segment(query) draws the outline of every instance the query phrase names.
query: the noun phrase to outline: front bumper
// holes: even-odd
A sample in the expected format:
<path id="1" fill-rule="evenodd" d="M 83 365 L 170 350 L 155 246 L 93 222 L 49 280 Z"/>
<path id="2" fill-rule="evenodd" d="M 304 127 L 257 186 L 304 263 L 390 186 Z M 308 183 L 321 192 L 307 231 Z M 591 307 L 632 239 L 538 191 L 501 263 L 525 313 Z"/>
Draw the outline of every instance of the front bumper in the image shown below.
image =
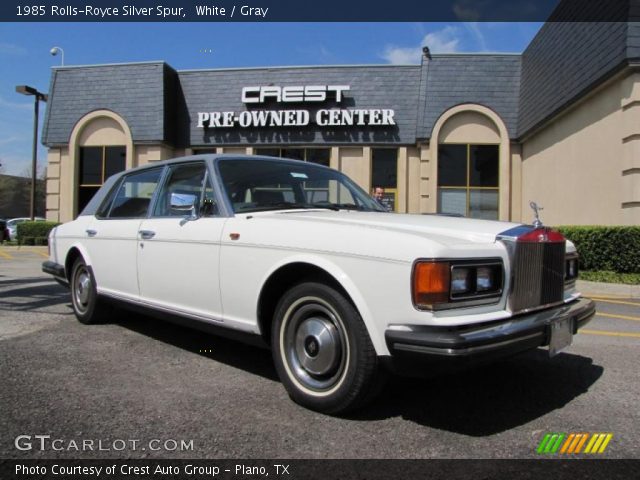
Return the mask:
<path id="1" fill-rule="evenodd" d="M 461 327 L 410 326 L 403 330 L 386 330 L 385 337 L 388 348 L 392 356 L 394 369 L 399 371 L 410 370 L 406 365 L 422 359 L 434 364 L 454 366 L 476 364 L 480 361 L 491 360 L 543 346 L 549 346 L 551 323 L 572 318 L 573 335 L 595 315 L 595 304 L 591 299 L 582 298 L 575 301 L 545 310 L 515 316 L 505 320 Z"/>
<path id="2" fill-rule="evenodd" d="M 53 276 L 55 280 L 64 285 L 68 285 L 68 281 L 66 277 L 65 268 L 64 266 L 52 261 L 46 261 L 42 263 L 42 271 L 49 274 Z"/>

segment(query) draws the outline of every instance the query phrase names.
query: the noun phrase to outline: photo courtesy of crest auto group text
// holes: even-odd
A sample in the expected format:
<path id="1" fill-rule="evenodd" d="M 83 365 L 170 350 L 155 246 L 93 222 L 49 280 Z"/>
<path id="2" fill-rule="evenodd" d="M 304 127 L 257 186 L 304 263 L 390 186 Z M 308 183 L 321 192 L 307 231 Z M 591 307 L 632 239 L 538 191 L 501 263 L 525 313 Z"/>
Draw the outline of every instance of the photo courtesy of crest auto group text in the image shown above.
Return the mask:
<path id="1" fill-rule="evenodd" d="M 637 365 L 640 341 L 640 31 L 635 0 L 458 1 L 429 6 L 402 0 L 391 10 L 384 4 L 295 5 L 179 2 L 83 5 L 74 0 L 28 6 L 12 0 L 0 15 L 0 194 L 0 479 L 398 478 L 631 478 L 640 465 Z"/>

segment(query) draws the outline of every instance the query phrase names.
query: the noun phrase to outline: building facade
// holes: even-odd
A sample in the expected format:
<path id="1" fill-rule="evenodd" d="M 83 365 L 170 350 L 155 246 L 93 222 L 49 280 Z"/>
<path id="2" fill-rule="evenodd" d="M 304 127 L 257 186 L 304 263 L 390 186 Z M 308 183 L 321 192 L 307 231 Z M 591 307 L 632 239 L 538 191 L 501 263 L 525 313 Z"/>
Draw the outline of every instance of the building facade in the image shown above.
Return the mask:
<path id="1" fill-rule="evenodd" d="M 544 222 L 551 225 L 601 224 L 640 225 L 640 23 L 622 21 L 605 23 L 546 22 L 523 54 L 464 54 L 430 55 L 426 49 L 420 65 L 285 67 L 177 71 L 164 62 L 152 62 L 53 68 L 42 142 L 48 147 L 47 219 L 65 222 L 75 217 L 108 176 L 123 169 L 178 156 L 200 153 L 262 154 L 294 158 L 324 164 L 345 172 L 366 190 L 383 186 L 393 211 L 411 213 L 453 213 L 471 217 L 530 222 L 529 200 L 542 205 Z"/>

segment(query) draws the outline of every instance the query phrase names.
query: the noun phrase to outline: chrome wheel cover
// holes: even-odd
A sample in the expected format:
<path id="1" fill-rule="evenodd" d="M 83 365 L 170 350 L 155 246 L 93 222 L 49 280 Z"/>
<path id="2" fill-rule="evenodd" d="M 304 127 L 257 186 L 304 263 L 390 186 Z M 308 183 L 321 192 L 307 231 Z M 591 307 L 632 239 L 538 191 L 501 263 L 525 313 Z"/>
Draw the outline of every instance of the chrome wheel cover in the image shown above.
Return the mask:
<path id="1" fill-rule="evenodd" d="M 76 271 L 74 275 L 73 290 L 73 302 L 76 309 L 81 313 L 85 313 L 89 306 L 92 284 L 91 277 L 85 265 L 81 265 Z"/>
<path id="2" fill-rule="evenodd" d="M 296 301 L 287 309 L 281 326 L 280 337 L 280 345 L 285 365 L 290 377 L 303 389 L 315 394 L 330 393 L 336 390 L 344 378 L 349 357 L 349 349 L 346 332 L 341 318 L 331 305 L 318 297 L 304 297 Z"/>

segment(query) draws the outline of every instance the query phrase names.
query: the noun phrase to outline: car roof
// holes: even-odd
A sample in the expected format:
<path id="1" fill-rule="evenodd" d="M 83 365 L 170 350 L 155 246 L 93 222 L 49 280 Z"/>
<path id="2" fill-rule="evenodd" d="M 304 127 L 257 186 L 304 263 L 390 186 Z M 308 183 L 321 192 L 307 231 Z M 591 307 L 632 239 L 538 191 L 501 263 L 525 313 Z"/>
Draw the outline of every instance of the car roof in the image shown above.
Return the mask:
<path id="1" fill-rule="evenodd" d="M 162 161 L 156 161 L 149 163 L 120 172 L 114 176 L 120 176 L 140 170 L 151 168 L 162 167 L 173 164 L 199 160 L 210 160 L 214 161 L 223 160 L 231 160 L 248 161 L 253 160 L 278 161 L 286 163 L 308 165 L 313 165 L 322 168 L 330 168 L 323 165 L 308 162 L 300 160 L 278 157 L 259 155 L 233 154 L 195 154 L 197 155 L 184 156 Z"/>

